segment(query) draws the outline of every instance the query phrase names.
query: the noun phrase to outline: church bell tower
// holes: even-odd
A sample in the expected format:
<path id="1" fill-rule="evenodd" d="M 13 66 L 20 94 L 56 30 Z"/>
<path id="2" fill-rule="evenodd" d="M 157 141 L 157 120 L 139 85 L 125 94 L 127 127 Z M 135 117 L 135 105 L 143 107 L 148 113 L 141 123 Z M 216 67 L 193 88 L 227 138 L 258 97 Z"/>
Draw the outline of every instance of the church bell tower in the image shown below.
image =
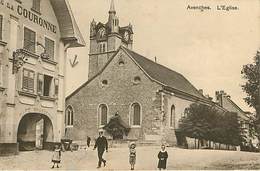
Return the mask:
<path id="1" fill-rule="evenodd" d="M 132 49 L 133 41 L 133 32 L 131 23 L 127 26 L 121 27 L 119 25 L 119 20 L 117 16 L 116 17 L 116 12 L 114 2 L 114 0 L 111 0 L 110 8 L 108 14 L 109 12 L 109 15 L 107 23 L 103 24 L 104 23 L 98 22 L 98 23 L 93 19 L 90 25 L 90 41 L 89 64 L 89 68 L 88 79 L 89 79 L 96 75 L 105 65 L 108 61 L 109 59 L 116 51 L 121 45 L 127 48 Z"/>

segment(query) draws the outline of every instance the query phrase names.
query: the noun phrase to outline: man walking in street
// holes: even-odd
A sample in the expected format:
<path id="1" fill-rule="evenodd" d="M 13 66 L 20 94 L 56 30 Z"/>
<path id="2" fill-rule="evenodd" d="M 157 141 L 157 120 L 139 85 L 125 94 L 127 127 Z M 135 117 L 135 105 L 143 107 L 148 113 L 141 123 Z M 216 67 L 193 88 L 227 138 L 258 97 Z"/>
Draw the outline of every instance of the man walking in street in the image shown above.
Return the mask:
<path id="1" fill-rule="evenodd" d="M 98 167 L 96 168 L 100 168 L 103 161 L 103 163 L 105 168 L 106 164 L 106 160 L 103 159 L 103 154 L 106 149 L 106 152 L 108 152 L 108 143 L 106 137 L 103 136 L 103 130 L 100 130 L 99 132 L 99 136 L 96 140 L 95 145 L 93 150 L 95 150 L 97 148 L 98 153 L 98 157 L 99 161 L 98 162 Z"/>

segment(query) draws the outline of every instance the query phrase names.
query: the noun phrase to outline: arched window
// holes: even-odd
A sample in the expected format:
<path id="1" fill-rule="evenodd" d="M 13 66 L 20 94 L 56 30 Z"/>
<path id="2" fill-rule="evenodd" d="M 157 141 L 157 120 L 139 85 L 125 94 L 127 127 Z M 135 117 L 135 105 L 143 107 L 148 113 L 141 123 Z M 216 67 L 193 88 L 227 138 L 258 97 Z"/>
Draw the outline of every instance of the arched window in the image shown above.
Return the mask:
<path id="1" fill-rule="evenodd" d="M 101 49 L 103 48 L 102 44 L 99 44 L 99 52 L 100 52 L 104 51 Z"/>
<path id="2" fill-rule="evenodd" d="M 141 106 L 137 103 L 133 103 L 131 107 L 132 113 L 132 125 L 135 126 L 140 126 L 141 124 Z"/>
<path id="3" fill-rule="evenodd" d="M 184 113 L 182 117 L 187 117 L 189 113 L 189 108 L 185 108 Z"/>
<path id="4" fill-rule="evenodd" d="M 66 126 L 73 126 L 73 122 L 74 118 L 73 113 L 74 115 L 73 110 L 74 109 L 70 106 L 68 106 L 66 110 L 65 122 Z"/>
<path id="5" fill-rule="evenodd" d="M 106 105 L 104 104 L 103 104 L 99 106 L 99 114 L 100 122 L 99 120 L 100 125 L 106 125 L 107 124 L 107 120 L 108 116 L 107 117 L 108 113 L 108 109 Z"/>
<path id="6" fill-rule="evenodd" d="M 171 107 L 170 119 L 169 117 L 170 121 L 170 127 L 175 128 L 175 107 L 173 104 Z"/>
<path id="7" fill-rule="evenodd" d="M 103 52 L 106 52 L 106 44 L 104 42 L 103 47 Z"/>

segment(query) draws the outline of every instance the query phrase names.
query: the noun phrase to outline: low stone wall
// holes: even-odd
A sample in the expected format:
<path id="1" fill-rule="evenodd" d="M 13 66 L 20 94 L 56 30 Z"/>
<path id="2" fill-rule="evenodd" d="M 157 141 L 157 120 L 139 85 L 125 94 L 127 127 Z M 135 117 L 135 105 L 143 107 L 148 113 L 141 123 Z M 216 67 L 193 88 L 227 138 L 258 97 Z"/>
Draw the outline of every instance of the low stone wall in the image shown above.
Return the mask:
<path id="1" fill-rule="evenodd" d="M 228 145 L 224 144 L 206 141 L 205 140 L 203 144 L 202 145 L 200 141 L 199 149 L 207 149 L 224 150 L 231 150 L 236 151 L 237 149 L 237 147 L 232 145 Z M 188 146 L 188 149 L 198 149 L 198 139 L 196 139 L 196 143 L 194 138 L 192 138 L 186 137 L 187 142 Z"/>
<path id="2" fill-rule="evenodd" d="M 19 153 L 18 147 L 18 143 L 0 143 L 0 156 L 5 156 L 14 155 L 18 155 Z"/>

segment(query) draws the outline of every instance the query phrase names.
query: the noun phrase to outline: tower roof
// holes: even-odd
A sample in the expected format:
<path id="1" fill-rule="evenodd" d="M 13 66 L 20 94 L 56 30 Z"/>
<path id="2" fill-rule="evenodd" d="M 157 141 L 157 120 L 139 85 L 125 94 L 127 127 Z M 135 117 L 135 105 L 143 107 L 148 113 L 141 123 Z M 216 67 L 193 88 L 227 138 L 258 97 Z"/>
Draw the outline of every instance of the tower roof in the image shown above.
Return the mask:
<path id="1" fill-rule="evenodd" d="M 110 8 L 109 13 L 115 13 L 116 12 L 115 9 L 114 0 L 111 0 Z"/>

